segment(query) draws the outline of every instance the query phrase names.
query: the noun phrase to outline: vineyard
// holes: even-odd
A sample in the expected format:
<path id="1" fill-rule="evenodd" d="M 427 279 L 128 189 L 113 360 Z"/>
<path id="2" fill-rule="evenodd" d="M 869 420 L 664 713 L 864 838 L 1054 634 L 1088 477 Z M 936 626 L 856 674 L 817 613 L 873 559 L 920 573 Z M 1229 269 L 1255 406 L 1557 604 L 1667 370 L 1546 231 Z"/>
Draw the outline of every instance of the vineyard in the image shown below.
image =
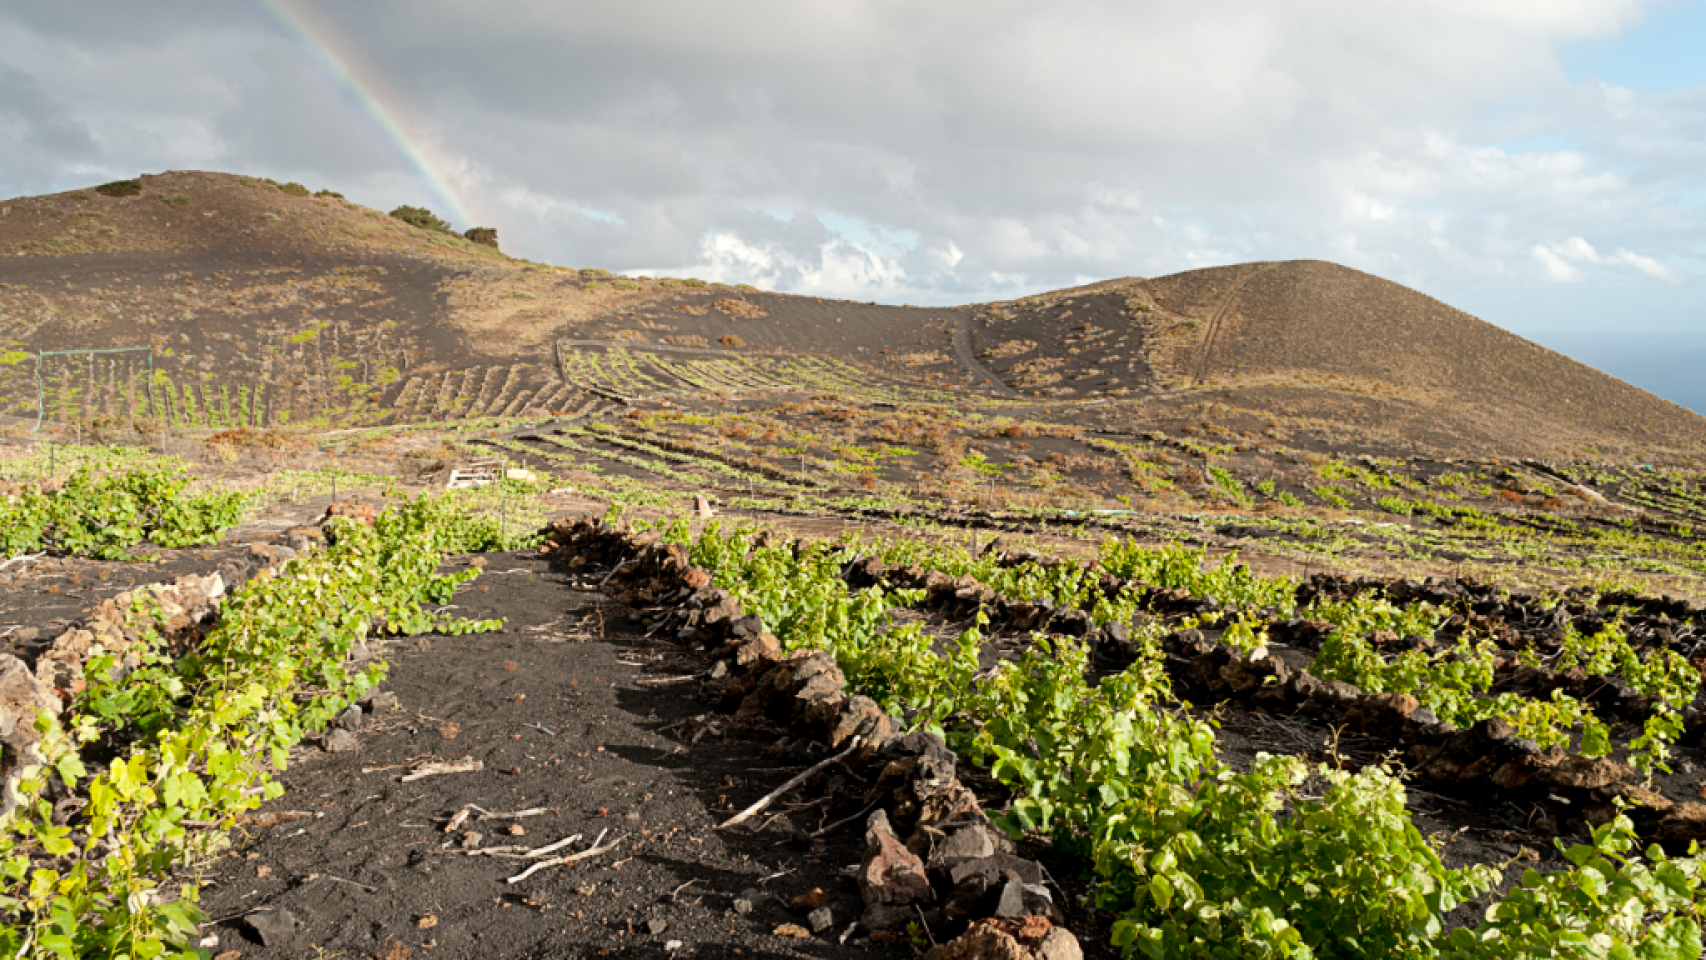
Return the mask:
<path id="1" fill-rule="evenodd" d="M 1043 960 L 1130 958 L 1700 958 L 1706 801 L 1706 420 L 1389 283 L 1326 263 L 1249 264 L 952 307 L 895 306 L 527 262 L 322 191 L 220 174 L 176 174 L 8 203 L 0 285 L 0 957 L 262 959 L 290 957 L 740 956 Z"/>
<path id="2" fill-rule="evenodd" d="M 560 342 L 564 383 L 578 389 L 623 401 L 705 394 L 724 397 L 781 393 L 828 393 L 865 403 L 945 404 L 962 402 L 964 396 L 905 383 L 864 371 L 844 361 L 828 357 L 743 353 L 696 348 L 630 345 L 623 346 L 572 342 Z"/>
<path id="3" fill-rule="evenodd" d="M 542 513 L 531 501 L 559 484 L 630 509 L 709 496 L 720 509 L 755 515 L 879 519 L 915 532 L 794 541 L 768 530 L 671 520 L 552 526 L 552 556 L 676 641 L 671 669 L 695 680 L 706 707 L 730 709 L 766 683 L 756 671 L 822 650 L 845 678 L 846 695 L 883 713 L 894 734 L 931 733 L 989 781 L 977 791 L 991 827 L 1084 879 L 1050 921 L 1127 956 L 1442 957 L 1698 955 L 1706 807 L 1693 799 L 1706 764 L 1702 608 L 1606 583 L 1544 593 L 1497 587 L 1472 578 L 1265 574 L 1197 545 L 1225 522 L 988 500 L 978 508 L 898 494 L 893 479 L 862 479 L 928 457 L 920 472 L 943 473 L 948 456 L 968 472 L 968 495 L 1008 481 L 971 447 L 905 433 L 937 422 L 928 407 L 860 407 L 783 395 L 744 412 L 696 413 L 587 397 L 572 416 L 482 442 L 544 474 L 534 481 L 393 505 L 371 523 L 328 512 L 324 546 L 284 555 L 222 599 L 199 579 L 125 594 L 81 627 L 95 643 L 62 639 L 22 664 L 46 720 L 13 747 L 36 759 L 9 768 L 18 800 L 4 821 L 9 953 L 73 956 L 192 954 L 204 918 L 188 862 L 221 862 L 222 836 L 283 790 L 300 747 L 387 677 L 368 652 L 385 637 L 497 629 L 495 618 L 449 614 L 476 569 L 444 572 L 444 555 L 533 544 Z M 1495 468 L 1315 457 L 1290 488 L 1332 484 L 1344 497 L 1439 505 L 1392 516 L 1453 517 L 1454 524 L 1409 529 L 1460 550 L 1477 542 L 1521 558 L 1571 542 L 1535 508 L 1576 488 L 1607 499 L 1567 533 L 1626 567 L 1642 555 L 1692 574 L 1695 475 L 1677 471 L 1508 464 Z M 281 477 L 248 494 L 198 486 L 150 454 L 70 448 L 17 462 L 6 507 L 8 557 L 57 555 L 137 562 L 152 550 L 209 546 L 275 497 L 338 489 L 339 478 Z M 1238 470 L 1238 453 L 1184 438 L 1106 439 L 993 413 L 965 415 L 966 439 L 1077 443 L 1082 456 L 1127 464 L 1194 455 L 1215 494 L 1278 498 L 1285 488 Z M 740 662 L 696 632 L 720 595 L 779 644 L 772 658 Z M 683 590 L 633 562 L 669 545 L 712 583 Z M 828 823 L 858 815 L 862 795 L 830 787 L 816 803 Z M 963 913 L 926 908 L 931 930 L 965 930 Z M 1306 523 L 1356 532 L 1323 516 L 1283 519 L 1294 533 Z M 862 921 L 875 936 L 888 916 L 872 906 Z"/>
<path id="4" fill-rule="evenodd" d="M 1619 732 L 1615 750 L 1648 776 L 1665 771 L 1680 739 L 1698 746 L 1706 718 L 1690 711 L 1701 679 L 1664 637 L 1677 622 L 1597 597 L 1560 602 L 1542 617 L 1557 627 L 1515 635 L 1510 623 L 1532 599 L 1485 602 L 1467 585 L 1300 583 L 1255 577 L 1232 561 L 1205 568 L 1201 553 L 1108 540 L 1088 566 L 891 542 L 823 544 L 803 550 L 713 528 L 695 536 L 681 523 L 660 526 L 791 650 L 828 650 L 856 692 L 917 727 L 936 731 L 1013 791 L 996 823 L 1016 837 L 1041 832 L 1095 867 L 1094 908 L 1110 918 L 1112 943 L 1138 956 L 1698 956 L 1703 866 L 1693 855 L 1706 823 L 1699 804 L 1672 804 L 1610 759 L 1609 727 L 1644 712 L 1648 719 L 1633 738 Z M 1554 827 L 1582 839 L 1495 863 L 1447 864 L 1450 841 L 1418 832 L 1407 809 L 1419 803 L 1389 759 L 1362 760 L 1332 748 L 1332 719 L 1399 747 L 1407 738 L 1431 758 L 1458 754 L 1454 773 L 1417 765 L 1417 784 L 1463 796 L 1518 794 Z M 1194 708 L 1222 699 L 1316 714 L 1325 752 L 1224 759 L 1217 750 L 1214 717 Z M 1586 688 L 1622 687 L 1640 707 L 1622 710 L 1602 698 L 1590 706 L 1555 687 L 1550 696 L 1491 692 L 1524 671 L 1595 676 Z M 1657 619 L 1665 628 L 1632 646 L 1625 628 L 1650 628 Z M 904 610 L 934 610 L 924 622 L 897 622 Z M 1579 618 L 1599 625 L 1590 636 L 1574 629 Z M 1458 906 L 1479 907 L 1468 923 Z"/>

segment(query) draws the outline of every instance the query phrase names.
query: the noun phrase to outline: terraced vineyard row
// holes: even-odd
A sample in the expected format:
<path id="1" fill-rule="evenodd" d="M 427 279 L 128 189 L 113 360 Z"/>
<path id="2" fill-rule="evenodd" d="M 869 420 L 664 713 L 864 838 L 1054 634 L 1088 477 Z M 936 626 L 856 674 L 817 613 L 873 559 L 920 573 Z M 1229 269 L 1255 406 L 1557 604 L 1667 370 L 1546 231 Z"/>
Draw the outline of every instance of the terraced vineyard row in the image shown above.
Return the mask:
<path id="1" fill-rule="evenodd" d="M 875 402 L 949 404 L 964 404 L 968 397 L 904 383 L 860 369 L 838 359 L 807 355 L 722 353 L 702 349 L 643 347 L 624 348 L 564 343 L 560 346 L 565 383 L 614 399 L 629 400 L 703 393 L 734 395 L 786 392 L 833 393 L 851 399 Z"/>
<path id="2" fill-rule="evenodd" d="M 411 377 L 385 390 L 358 389 L 359 384 L 330 383 L 309 378 L 273 385 L 264 380 L 230 381 L 149 368 L 146 357 L 124 355 L 54 359 L 43 366 L 39 411 L 45 423 L 143 423 L 175 430 L 209 430 L 260 429 L 321 424 L 338 427 L 512 418 L 532 409 L 560 412 L 584 403 L 587 393 L 552 377 L 549 370 L 530 364 L 488 365 Z M 33 362 L 25 375 L 12 368 L 8 382 L 16 399 L 5 413 L 33 420 L 39 412 Z"/>
<path id="3" fill-rule="evenodd" d="M 562 426 L 548 433 L 523 433 L 511 439 L 484 442 L 549 471 L 578 470 L 594 473 L 623 475 L 656 484 L 660 483 L 683 492 L 703 493 L 717 502 L 752 496 L 788 497 L 823 488 L 821 482 L 805 476 L 790 476 L 771 468 L 739 462 L 675 444 L 664 447 L 600 422 L 582 426 Z"/>
<path id="4" fill-rule="evenodd" d="M 576 403 L 583 394 L 580 390 L 550 377 L 548 372 L 530 364 L 480 366 L 411 377 L 406 380 L 391 403 L 387 414 L 392 422 L 520 416 L 525 410 L 540 409 L 557 412 Z"/>

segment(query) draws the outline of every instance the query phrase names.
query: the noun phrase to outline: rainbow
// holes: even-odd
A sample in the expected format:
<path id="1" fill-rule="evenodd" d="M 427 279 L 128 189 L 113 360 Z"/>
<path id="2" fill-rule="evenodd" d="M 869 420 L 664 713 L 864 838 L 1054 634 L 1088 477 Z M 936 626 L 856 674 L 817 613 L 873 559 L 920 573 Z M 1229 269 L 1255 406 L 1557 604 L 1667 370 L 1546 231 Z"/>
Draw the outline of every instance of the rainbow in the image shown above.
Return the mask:
<path id="1" fill-rule="evenodd" d="M 406 167 L 412 171 L 436 206 L 455 223 L 470 227 L 478 223 L 452 183 L 439 171 L 446 166 L 419 134 L 412 134 L 403 119 L 406 115 L 403 101 L 374 70 L 361 68 L 348 50 L 337 43 L 333 29 L 292 0 L 250 0 L 251 4 L 276 25 L 321 74 L 365 117 Z"/>

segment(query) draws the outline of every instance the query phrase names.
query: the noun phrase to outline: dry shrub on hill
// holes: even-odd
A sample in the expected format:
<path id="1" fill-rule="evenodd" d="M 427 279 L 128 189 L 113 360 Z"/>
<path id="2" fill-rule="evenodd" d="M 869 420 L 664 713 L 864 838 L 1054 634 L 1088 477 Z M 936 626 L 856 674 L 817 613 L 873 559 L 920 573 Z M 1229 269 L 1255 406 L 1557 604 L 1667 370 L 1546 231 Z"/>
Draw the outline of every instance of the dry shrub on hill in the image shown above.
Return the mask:
<path id="1" fill-rule="evenodd" d="M 944 353 L 937 351 L 922 351 L 895 355 L 892 359 L 896 362 L 907 367 L 917 367 L 944 363 L 948 362 L 948 358 Z"/>
<path id="2" fill-rule="evenodd" d="M 756 319 L 768 317 L 769 313 L 762 305 L 735 298 L 727 298 L 716 302 L 715 306 L 721 311 L 734 318 Z"/>
<path id="3" fill-rule="evenodd" d="M 1027 339 L 1020 339 L 1003 342 L 984 351 L 981 355 L 984 359 L 1004 359 L 1019 356 L 1036 349 L 1038 341 Z"/>

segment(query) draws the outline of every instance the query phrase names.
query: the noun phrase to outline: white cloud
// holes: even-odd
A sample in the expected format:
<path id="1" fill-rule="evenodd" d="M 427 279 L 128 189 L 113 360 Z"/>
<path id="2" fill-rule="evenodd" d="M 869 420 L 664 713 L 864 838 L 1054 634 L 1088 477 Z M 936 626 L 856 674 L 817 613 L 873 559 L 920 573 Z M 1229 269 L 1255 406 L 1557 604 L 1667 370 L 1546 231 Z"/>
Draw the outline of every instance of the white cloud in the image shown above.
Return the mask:
<path id="1" fill-rule="evenodd" d="M 1536 245 L 1531 249 L 1534 257 L 1539 260 L 1549 281 L 1557 283 L 1581 283 L 1585 278 L 1581 271 L 1572 265 L 1558 252 L 1544 245 Z"/>
<path id="2" fill-rule="evenodd" d="M 1575 236 L 1554 244 L 1537 244 L 1532 249 L 1533 256 L 1540 261 L 1547 279 L 1556 283 L 1580 283 L 1587 277 L 1576 265 L 1627 266 L 1650 278 L 1677 285 L 1682 279 L 1679 273 L 1654 259 L 1626 249 L 1620 249 L 1610 255 L 1603 255 L 1583 237 Z"/>

